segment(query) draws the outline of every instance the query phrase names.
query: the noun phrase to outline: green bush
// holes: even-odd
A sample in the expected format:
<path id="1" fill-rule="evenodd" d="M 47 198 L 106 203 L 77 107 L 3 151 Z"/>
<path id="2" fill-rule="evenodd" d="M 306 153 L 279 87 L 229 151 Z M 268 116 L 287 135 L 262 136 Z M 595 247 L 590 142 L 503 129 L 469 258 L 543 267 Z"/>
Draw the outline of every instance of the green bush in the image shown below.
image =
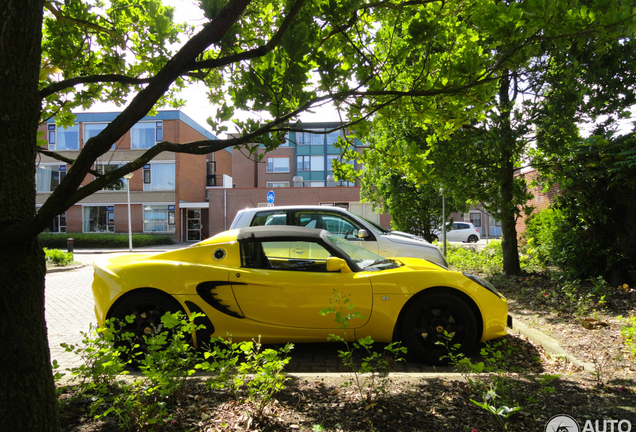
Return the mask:
<path id="1" fill-rule="evenodd" d="M 563 214 L 557 209 L 549 208 L 533 214 L 526 221 L 526 230 L 522 235 L 523 250 L 533 264 L 537 265 L 545 269 L 548 265 L 554 265 L 559 259 L 558 255 L 561 251 L 555 246 L 555 237 L 558 237 L 563 225 Z"/>
<path id="2" fill-rule="evenodd" d="M 458 245 L 450 245 L 447 249 L 447 254 L 446 258 L 448 263 L 451 268 L 458 271 L 485 274 L 491 274 L 500 273 L 503 269 L 503 257 L 501 241 L 497 240 L 492 240 L 483 250 L 479 250 L 473 247 L 468 248 Z"/>
<path id="3" fill-rule="evenodd" d="M 98 233 L 57 233 L 43 232 L 38 237 L 39 242 L 42 247 L 48 248 L 67 249 L 67 239 L 73 238 L 74 248 L 127 248 L 129 243 L 128 234 Z M 149 246 L 174 244 L 174 240 L 169 236 L 165 236 L 146 234 L 132 234 L 133 247 L 144 247 Z"/>
<path id="4" fill-rule="evenodd" d="M 46 256 L 46 261 L 51 263 L 56 266 L 65 266 L 73 261 L 73 254 L 57 249 L 51 249 L 43 248 Z"/>

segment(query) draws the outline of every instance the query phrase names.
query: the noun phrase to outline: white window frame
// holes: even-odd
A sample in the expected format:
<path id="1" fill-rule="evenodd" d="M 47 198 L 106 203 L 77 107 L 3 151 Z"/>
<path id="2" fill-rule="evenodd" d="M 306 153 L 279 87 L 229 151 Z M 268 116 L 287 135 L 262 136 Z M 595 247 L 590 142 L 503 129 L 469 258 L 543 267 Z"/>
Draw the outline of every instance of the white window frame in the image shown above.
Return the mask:
<path id="1" fill-rule="evenodd" d="M 273 181 L 271 182 L 266 182 L 267 188 L 287 187 L 290 187 L 290 182 L 288 181 Z"/>
<path id="2" fill-rule="evenodd" d="M 165 162 L 157 161 L 158 162 L 153 162 L 145 166 L 144 167 L 142 172 L 143 176 L 143 191 L 158 191 L 160 190 L 165 191 L 171 191 L 176 189 L 176 165 L 174 161 L 169 161 Z M 156 176 L 153 173 L 153 167 L 161 165 L 167 165 L 169 164 L 173 166 L 172 188 L 162 189 L 156 188 L 159 186 L 154 186 L 153 180 Z M 147 183 L 147 175 L 151 176 L 150 177 L 150 181 Z M 149 174 L 146 172 L 149 171 Z"/>
<path id="3" fill-rule="evenodd" d="M 47 135 L 48 149 L 58 151 L 79 151 L 80 145 L 79 124 L 76 123 L 69 127 L 61 127 L 63 130 L 73 132 L 73 131 L 77 132 L 77 142 L 73 144 L 75 144 L 74 148 L 57 148 L 60 140 L 59 127 L 54 123 L 47 123 Z"/>
<path id="4" fill-rule="evenodd" d="M 115 204 L 92 204 L 82 205 L 82 232 L 87 233 L 115 233 Z M 104 225 L 105 231 L 87 231 L 86 228 L 87 228 L 86 211 L 87 208 L 106 208 L 106 220 Z M 112 213 L 112 229 L 109 223 L 109 213 Z"/>
<path id="5" fill-rule="evenodd" d="M 163 140 L 163 125 L 162 121 L 142 121 L 144 122 L 139 122 L 134 125 L 131 130 L 131 149 L 147 149 L 152 147 Z M 151 145 L 146 144 L 143 146 L 139 144 L 135 138 L 136 131 L 141 129 L 153 129 L 153 138 L 151 141 Z M 152 127 L 146 128 L 145 125 L 152 125 Z M 140 126 L 143 125 L 144 127 Z"/>
<path id="6" fill-rule="evenodd" d="M 176 229 L 176 222 L 175 224 L 176 213 L 175 204 L 160 204 L 152 203 L 152 204 L 143 204 L 143 232 L 146 233 L 169 233 L 167 234 L 175 233 Z M 165 224 L 161 221 L 148 221 L 146 213 L 148 211 L 165 211 Z M 165 230 L 160 230 L 156 229 L 154 230 L 148 229 L 151 224 L 155 226 L 165 227 Z"/>
<path id="7" fill-rule="evenodd" d="M 39 169 L 54 168 L 58 168 L 57 171 L 53 170 L 49 170 L 53 173 L 55 172 L 58 173 L 58 187 L 67 172 L 67 168 L 65 164 L 55 163 L 41 163 L 36 168 L 36 192 L 41 193 L 53 192 L 57 186 L 51 188 L 51 182 L 52 178 L 50 178 L 48 186 L 46 190 L 41 190 L 42 185 L 41 181 L 43 180 L 38 181 L 38 176 L 39 178 L 38 171 Z"/>
<path id="8" fill-rule="evenodd" d="M 270 156 L 272 157 L 267 157 L 266 172 L 274 174 L 283 173 L 290 173 L 290 160 L 289 156 Z M 276 168 L 275 160 L 282 161 L 286 161 L 286 166 Z M 271 171 L 270 168 L 270 160 L 271 162 Z"/>

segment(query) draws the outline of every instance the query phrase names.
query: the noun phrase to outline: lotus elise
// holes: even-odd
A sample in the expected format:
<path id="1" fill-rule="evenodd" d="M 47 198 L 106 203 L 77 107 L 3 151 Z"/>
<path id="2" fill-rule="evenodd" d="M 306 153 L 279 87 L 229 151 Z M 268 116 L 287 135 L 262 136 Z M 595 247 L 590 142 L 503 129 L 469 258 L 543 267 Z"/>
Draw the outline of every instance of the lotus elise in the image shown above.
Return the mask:
<path id="1" fill-rule="evenodd" d="M 505 336 L 508 319 L 506 299 L 488 282 L 476 276 L 453 271 L 428 261 L 415 258 L 385 258 L 322 230 L 293 226 L 264 226 L 230 230 L 183 249 L 154 254 L 132 254 L 113 257 L 95 263 L 93 289 L 96 316 L 99 324 L 110 318 L 123 319 L 132 314 L 136 319 L 126 327 L 140 338 L 161 326 L 160 317 L 166 312 L 203 313 L 196 323 L 206 326 L 193 335 L 194 343 L 200 346 L 214 337 L 232 337 L 233 341 L 251 340 L 260 337 L 263 343 L 308 342 L 326 342 L 329 334 L 338 334 L 351 340 L 369 336 L 377 342 L 403 341 L 413 356 L 435 364 L 447 351 L 440 341 L 453 345 L 460 344 L 465 351 L 479 342 Z M 330 306 L 337 293 L 360 314 L 352 318 L 345 334 L 331 314 L 323 315 L 319 312 Z"/>

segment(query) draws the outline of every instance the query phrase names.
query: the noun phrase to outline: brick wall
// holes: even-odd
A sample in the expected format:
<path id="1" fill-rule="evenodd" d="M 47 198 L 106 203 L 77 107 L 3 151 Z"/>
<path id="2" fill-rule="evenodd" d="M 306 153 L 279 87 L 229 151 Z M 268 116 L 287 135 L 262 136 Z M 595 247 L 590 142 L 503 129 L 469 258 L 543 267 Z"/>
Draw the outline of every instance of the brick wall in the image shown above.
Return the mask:
<path id="1" fill-rule="evenodd" d="M 530 183 L 537 178 L 538 174 L 536 170 L 532 170 L 521 174 L 529 185 L 528 187 L 529 191 L 533 194 L 533 198 L 526 205 L 534 207 L 533 214 L 547 208 L 552 204 L 559 193 L 559 189 L 558 185 L 553 185 L 548 191 L 543 192 L 541 188 L 534 186 L 530 186 Z M 523 213 L 518 219 L 516 225 L 517 235 L 523 233 L 526 229 L 526 217 Z"/>

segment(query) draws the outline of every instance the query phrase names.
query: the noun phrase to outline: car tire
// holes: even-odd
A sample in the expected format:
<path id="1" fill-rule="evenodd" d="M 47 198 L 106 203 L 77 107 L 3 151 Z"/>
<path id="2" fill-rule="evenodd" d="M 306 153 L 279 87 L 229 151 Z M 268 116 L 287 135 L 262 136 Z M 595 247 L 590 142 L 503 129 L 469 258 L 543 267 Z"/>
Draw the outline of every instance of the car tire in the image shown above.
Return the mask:
<path id="1" fill-rule="evenodd" d="M 468 238 L 468 242 L 471 243 L 475 243 L 479 240 L 478 239 L 476 235 L 470 235 Z"/>
<path id="2" fill-rule="evenodd" d="M 119 321 L 121 326 L 121 332 L 129 332 L 133 334 L 131 342 L 121 340 L 116 344 L 120 346 L 128 345 L 132 342 L 140 346 L 128 357 L 133 360 L 138 357 L 138 354 L 144 355 L 147 351 L 147 345 L 144 339 L 144 335 L 148 336 L 155 332 L 160 332 L 164 329 L 160 318 L 167 312 L 173 313 L 178 312 L 186 313 L 177 301 L 165 294 L 147 291 L 131 295 L 119 303 L 115 307 L 109 316 Z M 135 315 L 134 320 L 130 323 L 124 319 L 130 315 Z"/>
<path id="3" fill-rule="evenodd" d="M 430 364 L 447 364 L 450 359 L 441 357 L 449 355 L 449 348 L 461 344 L 460 352 L 469 351 L 477 341 L 477 321 L 472 309 L 461 296 L 448 292 L 436 292 L 423 295 L 409 305 L 401 321 L 401 333 L 403 342 L 407 346 L 409 354 Z M 444 336 L 444 330 L 453 337 L 449 341 Z"/>

